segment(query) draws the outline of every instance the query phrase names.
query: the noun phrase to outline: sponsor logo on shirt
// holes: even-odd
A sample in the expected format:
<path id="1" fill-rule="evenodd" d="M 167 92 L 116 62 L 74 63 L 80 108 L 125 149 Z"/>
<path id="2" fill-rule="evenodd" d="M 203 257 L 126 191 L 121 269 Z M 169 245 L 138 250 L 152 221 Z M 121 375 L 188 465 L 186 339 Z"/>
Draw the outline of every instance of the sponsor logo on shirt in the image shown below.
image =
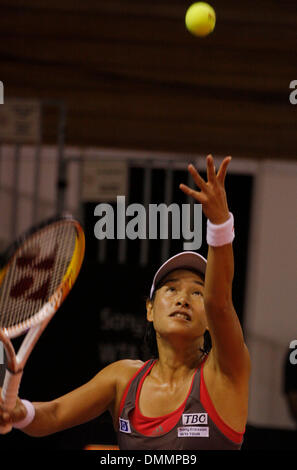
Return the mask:
<path id="1" fill-rule="evenodd" d="M 204 427 L 198 426 L 188 426 L 186 427 L 178 427 L 178 437 L 209 437 L 209 427 L 207 426 L 202 426 Z"/>
<path id="2" fill-rule="evenodd" d="M 131 430 L 129 420 L 124 420 L 126 419 L 119 418 L 119 431 L 122 432 L 127 433 L 131 433 Z"/>
<path id="3" fill-rule="evenodd" d="M 199 425 L 204 425 L 208 424 L 208 414 L 206 413 L 194 413 L 190 414 L 183 414 L 182 417 L 182 423 L 184 426 Z"/>
<path id="4" fill-rule="evenodd" d="M 164 432 L 164 430 L 162 426 L 163 425 L 160 425 L 158 426 L 153 430 L 152 435 L 157 435 Z"/>

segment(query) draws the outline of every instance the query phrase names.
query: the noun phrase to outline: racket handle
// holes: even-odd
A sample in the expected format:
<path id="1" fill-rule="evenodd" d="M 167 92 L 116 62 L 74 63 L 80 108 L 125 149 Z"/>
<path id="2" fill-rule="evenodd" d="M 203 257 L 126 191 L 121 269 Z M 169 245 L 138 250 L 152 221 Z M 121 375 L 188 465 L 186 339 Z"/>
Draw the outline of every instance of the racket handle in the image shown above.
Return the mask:
<path id="1" fill-rule="evenodd" d="M 4 381 L 1 396 L 2 402 L 2 406 L 5 411 L 11 411 L 15 406 L 18 394 L 20 382 L 21 381 L 23 370 L 15 374 L 12 373 L 8 370 L 6 370 L 5 380 Z M 0 426 L 0 434 L 5 434 L 12 430 L 12 423 L 8 423 Z"/>
<path id="2" fill-rule="evenodd" d="M 2 392 L 1 396 L 3 404 L 3 408 L 8 411 L 13 409 L 16 403 L 16 400 L 18 395 L 19 387 L 22 376 L 23 370 L 15 374 L 6 369 L 5 379 L 3 385 Z"/>

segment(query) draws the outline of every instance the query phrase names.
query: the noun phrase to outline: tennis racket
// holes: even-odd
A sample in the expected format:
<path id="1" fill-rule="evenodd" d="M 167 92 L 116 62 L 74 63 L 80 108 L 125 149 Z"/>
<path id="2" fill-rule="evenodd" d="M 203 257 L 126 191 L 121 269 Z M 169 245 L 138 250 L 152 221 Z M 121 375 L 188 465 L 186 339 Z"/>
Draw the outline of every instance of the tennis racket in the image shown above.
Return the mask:
<path id="1" fill-rule="evenodd" d="M 77 278 L 83 261 L 85 249 L 85 241 L 84 232 L 79 222 L 70 215 L 65 215 L 50 219 L 31 229 L 22 236 L 6 251 L 0 272 L 0 339 L 3 343 L 6 352 L 7 366 L 1 395 L 3 408 L 8 411 L 14 408 L 24 367 L 39 337 L 70 291 Z M 16 354 L 12 343 L 10 339 L 26 334 Z M 0 427 L 0 433 L 7 433 L 13 427 L 9 424 Z"/>

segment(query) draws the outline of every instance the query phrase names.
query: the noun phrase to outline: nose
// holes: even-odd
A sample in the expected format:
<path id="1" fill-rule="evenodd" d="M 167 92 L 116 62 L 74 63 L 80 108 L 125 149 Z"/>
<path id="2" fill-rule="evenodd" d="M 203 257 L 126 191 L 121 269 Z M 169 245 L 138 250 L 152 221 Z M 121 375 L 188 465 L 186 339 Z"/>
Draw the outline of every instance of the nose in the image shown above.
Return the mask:
<path id="1" fill-rule="evenodd" d="M 190 306 L 190 305 L 186 297 L 187 296 L 179 296 L 181 297 L 177 300 L 176 304 L 177 306 L 181 306 L 187 308 L 191 307 Z"/>

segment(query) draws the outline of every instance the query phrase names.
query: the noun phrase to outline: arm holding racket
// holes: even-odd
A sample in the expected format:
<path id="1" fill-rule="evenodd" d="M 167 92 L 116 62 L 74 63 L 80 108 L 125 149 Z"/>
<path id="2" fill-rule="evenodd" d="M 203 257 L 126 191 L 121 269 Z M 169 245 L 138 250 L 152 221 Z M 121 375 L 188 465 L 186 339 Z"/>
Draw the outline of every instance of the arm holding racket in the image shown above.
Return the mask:
<path id="1" fill-rule="evenodd" d="M 84 423 L 99 416 L 107 410 L 111 411 L 117 395 L 119 377 L 127 376 L 126 381 L 130 379 L 131 374 L 135 372 L 135 366 L 131 367 L 129 360 L 122 360 L 111 364 L 104 368 L 93 378 L 87 383 L 65 395 L 48 402 L 39 402 L 33 403 L 35 410 L 35 415 L 33 421 L 26 427 L 21 430 L 30 436 L 39 437 L 49 435 Z M 0 426 L 10 425 L 24 419 L 27 412 L 21 400 L 17 398 L 16 403 L 13 409 L 9 411 L 4 411 L 0 405 Z"/>

